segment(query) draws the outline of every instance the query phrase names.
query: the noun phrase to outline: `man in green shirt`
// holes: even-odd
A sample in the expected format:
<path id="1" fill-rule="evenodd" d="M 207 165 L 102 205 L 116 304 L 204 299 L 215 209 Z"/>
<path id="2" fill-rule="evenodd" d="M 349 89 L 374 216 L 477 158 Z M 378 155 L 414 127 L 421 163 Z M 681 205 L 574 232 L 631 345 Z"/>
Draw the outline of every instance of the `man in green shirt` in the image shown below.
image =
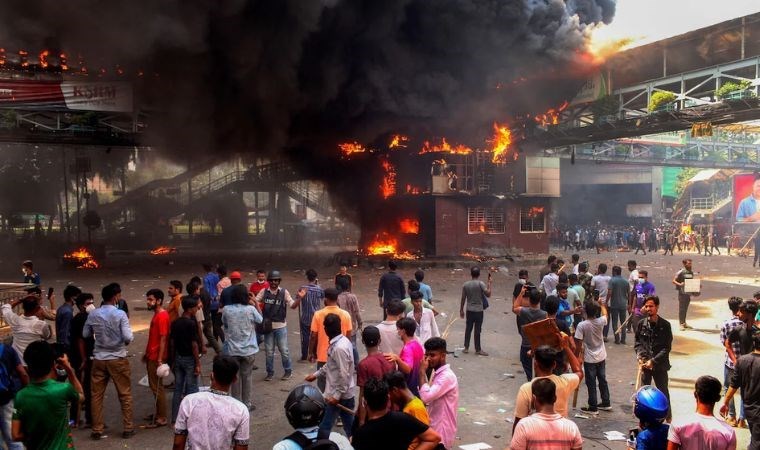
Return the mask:
<path id="1" fill-rule="evenodd" d="M 26 348 L 24 357 L 31 382 L 16 394 L 12 426 L 12 435 L 14 440 L 23 442 L 28 450 L 61 450 L 74 448 L 72 437 L 68 424 L 69 402 L 84 401 L 83 389 L 65 354 L 57 358 L 52 346 L 44 341 L 35 341 Z M 56 381 L 56 365 L 66 371 L 69 382 L 65 383 Z"/>

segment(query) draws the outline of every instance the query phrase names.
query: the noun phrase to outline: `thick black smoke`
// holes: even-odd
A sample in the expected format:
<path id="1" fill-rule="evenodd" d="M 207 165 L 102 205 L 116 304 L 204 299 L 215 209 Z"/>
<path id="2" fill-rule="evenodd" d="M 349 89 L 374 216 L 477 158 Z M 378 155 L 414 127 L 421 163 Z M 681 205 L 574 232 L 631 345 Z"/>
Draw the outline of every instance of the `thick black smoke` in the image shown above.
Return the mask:
<path id="1" fill-rule="evenodd" d="M 160 145 L 177 159 L 224 158 L 234 152 L 263 156 L 286 155 L 309 176 L 326 180 L 346 206 L 374 196 L 377 184 L 370 166 L 364 167 L 367 180 L 350 176 L 352 184 L 341 183 L 347 172 L 363 168 L 339 161 L 336 143 L 347 140 L 371 142 L 396 131 L 420 138 L 448 137 L 478 147 L 494 123 L 516 113 L 541 111 L 562 101 L 577 87 L 578 78 L 563 70 L 577 60 L 589 25 L 611 21 L 615 8 L 615 0 L 278 0 L 258 1 L 154 0 L 108 1 L 4 0 L 0 5 L 0 47 L 35 50 L 49 47 L 84 56 L 90 67 L 121 65 L 133 73 L 141 69 L 146 75 L 136 79 L 140 94 L 138 102 L 150 110 L 148 143 Z M 522 77 L 541 81 L 513 87 L 512 81 Z"/>

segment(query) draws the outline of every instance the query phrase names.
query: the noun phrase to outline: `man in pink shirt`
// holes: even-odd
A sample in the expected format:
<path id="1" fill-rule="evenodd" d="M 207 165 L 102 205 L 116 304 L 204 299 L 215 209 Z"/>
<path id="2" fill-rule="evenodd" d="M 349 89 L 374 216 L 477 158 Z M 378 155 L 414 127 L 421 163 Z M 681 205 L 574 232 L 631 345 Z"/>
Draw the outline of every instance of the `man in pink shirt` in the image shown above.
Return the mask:
<path id="1" fill-rule="evenodd" d="M 397 331 L 399 338 L 405 343 L 399 355 L 391 354 L 386 354 L 386 359 L 390 362 L 395 362 L 398 366 L 399 370 L 406 375 L 408 388 L 415 396 L 419 396 L 418 381 L 418 371 L 421 363 L 424 357 L 424 350 L 415 336 L 416 327 L 416 323 L 413 318 L 404 317 L 396 322 Z"/>
<path id="2" fill-rule="evenodd" d="M 701 376 L 696 380 L 694 395 L 696 402 L 696 412 L 680 417 L 671 424 L 668 434 L 668 449 L 677 450 L 737 450 L 737 441 L 735 432 L 731 426 L 714 415 L 714 405 L 720 400 L 722 387 L 719 380 L 711 376 Z"/>
<path id="3" fill-rule="evenodd" d="M 426 405 L 430 419 L 430 426 L 441 435 L 442 443 L 446 448 L 453 448 L 457 430 L 458 392 L 458 383 L 457 378 L 446 362 L 447 348 L 445 339 L 438 337 L 434 337 L 427 340 L 424 345 L 425 349 L 425 356 L 419 367 L 419 396 Z M 434 368 L 430 380 L 427 376 L 428 367 Z"/>
<path id="4" fill-rule="evenodd" d="M 510 445 L 511 450 L 522 450 L 536 448 L 544 448 L 581 449 L 583 441 L 577 425 L 572 421 L 563 417 L 554 411 L 554 404 L 556 400 L 556 385 L 548 378 L 541 378 L 533 381 L 531 388 L 533 405 L 536 412 L 528 417 L 521 420 L 515 428 Z"/>

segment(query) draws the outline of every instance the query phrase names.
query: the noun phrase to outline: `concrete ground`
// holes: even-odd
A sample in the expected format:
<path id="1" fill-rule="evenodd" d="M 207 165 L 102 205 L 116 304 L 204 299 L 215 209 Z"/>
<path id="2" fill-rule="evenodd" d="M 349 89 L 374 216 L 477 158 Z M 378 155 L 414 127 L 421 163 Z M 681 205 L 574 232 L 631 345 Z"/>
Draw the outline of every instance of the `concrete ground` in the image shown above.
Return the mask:
<path id="1" fill-rule="evenodd" d="M 670 282 L 684 255 L 664 256 L 660 254 L 634 255 L 630 253 L 607 252 L 600 255 L 582 251 L 580 256 L 594 267 L 601 262 L 624 266 L 628 259 L 635 258 L 641 267 L 648 270 L 661 298 L 661 315 L 671 322 L 674 332 L 674 344 L 671 356 L 670 387 L 675 418 L 694 410 L 693 383 L 698 376 L 708 374 L 723 379 L 723 351 L 719 341 L 719 327 L 729 315 L 725 299 L 734 294 L 748 299 L 760 286 L 760 274 L 747 259 L 734 256 L 700 256 L 689 254 L 694 260 L 694 269 L 703 280 L 703 294 L 692 302 L 687 321 L 696 329 L 684 332 L 678 330 L 676 293 Z M 153 287 L 166 289 L 169 280 L 178 279 L 185 282 L 194 274 L 200 274 L 202 260 L 225 261 L 229 269 L 243 269 L 245 281 L 252 281 L 256 267 L 279 268 L 283 275 L 283 286 L 294 293 L 305 280 L 303 273 L 308 266 L 317 268 L 326 287 L 337 269 L 328 265 L 329 255 L 291 256 L 269 253 L 231 255 L 173 255 L 158 257 L 116 257 L 103 262 L 103 268 L 95 271 L 62 270 L 52 261 L 38 261 L 45 288 L 51 284 L 59 294 L 67 282 L 72 282 L 97 295 L 104 283 L 118 281 L 130 305 L 131 323 L 137 339 L 129 346 L 132 369 L 135 424 L 144 424 L 140 419 L 152 412 L 153 399 L 148 388 L 136 383 L 147 373 L 140 361 L 145 346 L 150 315 L 144 304 L 144 292 Z M 536 281 L 538 266 L 518 263 L 509 266 L 509 274 L 494 273 L 494 294 L 484 322 L 483 345 L 490 357 L 459 354 L 449 356 L 449 362 L 459 378 L 460 398 L 458 445 L 483 442 L 495 448 L 507 448 L 511 434 L 514 400 L 517 389 L 525 380 L 519 361 L 519 338 L 511 308 L 511 295 L 518 269 L 527 268 Z M 607 374 L 614 410 L 588 419 L 576 419 L 585 440 L 584 448 L 625 448 L 624 443 L 605 440 L 603 432 L 615 430 L 625 433 L 636 424 L 630 403 L 636 369 L 631 336 L 627 346 L 608 344 Z M 294 377 L 288 381 L 265 382 L 263 350 L 256 362 L 261 368 L 254 372 L 254 397 L 257 408 L 251 416 L 251 448 L 268 448 L 291 431 L 283 412 L 283 404 L 288 392 L 315 368 L 310 365 L 294 363 Z M 121 440 L 121 417 L 114 387 L 108 387 L 105 406 L 108 439 L 99 442 L 89 441 L 89 430 L 73 430 L 75 445 L 81 449 L 120 448 L 163 449 L 171 446 L 172 432 L 168 427 L 150 430 L 139 428 L 133 439 Z M 446 312 L 449 318 L 438 318 L 442 330 L 458 312 L 461 284 L 470 277 L 467 268 L 438 268 L 426 270 L 426 281 L 432 286 L 436 308 Z M 376 323 L 383 317 L 377 305 L 376 287 L 383 268 L 353 267 L 355 292 L 360 299 L 365 326 Z M 294 362 L 299 356 L 298 314 L 292 311 L 288 314 L 289 344 Z M 463 345 L 464 320 L 455 320 L 452 325 L 448 339 L 450 351 Z M 0 264 L 0 280 L 17 281 L 19 270 L 15 261 L 2 260 Z M 202 384 L 208 386 L 212 351 L 204 359 Z M 405 279 L 411 278 L 416 267 L 412 261 L 399 271 Z M 745 448 L 749 439 L 748 430 L 737 430 L 740 448 Z M 582 384 L 577 406 L 586 405 L 586 388 Z M 281 376 L 282 370 L 277 354 L 275 360 L 276 374 Z M 569 261 L 570 252 L 555 252 Z"/>

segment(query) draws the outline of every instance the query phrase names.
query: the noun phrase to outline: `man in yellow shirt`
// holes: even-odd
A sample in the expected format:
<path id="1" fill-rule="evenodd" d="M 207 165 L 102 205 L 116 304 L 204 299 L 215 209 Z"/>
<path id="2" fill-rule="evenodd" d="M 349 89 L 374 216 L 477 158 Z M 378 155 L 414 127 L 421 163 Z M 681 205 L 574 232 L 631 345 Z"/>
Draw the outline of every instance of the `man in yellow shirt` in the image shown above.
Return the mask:
<path id="1" fill-rule="evenodd" d="M 327 361 L 327 352 L 330 340 L 327 335 L 324 329 L 324 318 L 331 313 L 338 315 L 341 320 L 341 333 L 350 338 L 352 327 L 351 315 L 346 311 L 341 309 L 337 304 L 338 292 L 336 288 L 329 288 L 324 291 L 325 297 L 324 301 L 325 307 L 315 312 L 313 316 L 310 328 L 309 351 L 309 362 L 317 362 L 317 370 L 321 368 Z M 318 386 L 323 392 L 325 387 L 325 380 L 323 376 L 318 379 Z"/>
<path id="2" fill-rule="evenodd" d="M 415 418 L 426 425 L 430 425 L 430 421 L 428 413 L 424 404 L 421 399 L 415 396 L 409 389 L 406 382 L 406 375 L 399 371 L 393 371 L 384 376 L 385 381 L 388 385 L 389 389 L 389 395 L 391 402 L 405 413 Z M 419 439 L 415 438 L 409 446 L 408 450 L 414 450 L 419 444 Z"/>

